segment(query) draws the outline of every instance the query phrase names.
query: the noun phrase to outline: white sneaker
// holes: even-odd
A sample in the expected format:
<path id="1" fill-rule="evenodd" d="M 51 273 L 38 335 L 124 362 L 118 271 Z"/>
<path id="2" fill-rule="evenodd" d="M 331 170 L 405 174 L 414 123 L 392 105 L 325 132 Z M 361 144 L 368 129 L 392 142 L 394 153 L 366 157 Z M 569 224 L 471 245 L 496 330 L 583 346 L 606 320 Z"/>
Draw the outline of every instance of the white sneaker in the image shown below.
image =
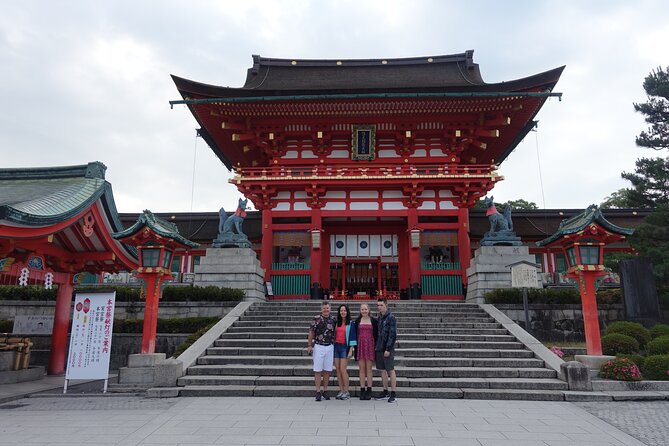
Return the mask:
<path id="1" fill-rule="evenodd" d="M 342 400 L 346 400 L 350 399 L 350 393 L 348 392 L 344 392 L 339 399 Z"/>
<path id="2" fill-rule="evenodd" d="M 344 392 L 343 391 L 339 391 L 339 392 L 336 396 L 335 398 L 338 400 L 342 399 L 342 397 L 344 394 Z"/>

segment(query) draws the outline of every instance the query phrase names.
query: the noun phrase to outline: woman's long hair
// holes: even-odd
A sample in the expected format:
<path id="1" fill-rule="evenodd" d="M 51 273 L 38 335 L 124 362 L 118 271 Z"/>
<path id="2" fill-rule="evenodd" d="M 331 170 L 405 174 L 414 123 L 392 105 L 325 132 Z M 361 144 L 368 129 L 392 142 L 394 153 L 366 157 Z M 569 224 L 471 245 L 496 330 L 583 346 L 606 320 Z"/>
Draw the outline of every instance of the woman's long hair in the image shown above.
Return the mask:
<path id="1" fill-rule="evenodd" d="M 337 311 L 337 326 L 341 326 L 343 322 L 347 326 L 350 322 L 350 311 L 348 306 L 344 304 L 340 305 Z M 343 306 L 346 310 L 346 316 L 345 323 L 341 316 L 340 311 Z"/>
<path id="2" fill-rule="evenodd" d="M 367 306 L 368 310 L 368 316 L 370 319 L 370 320 L 372 319 L 371 310 L 369 309 L 369 305 L 365 303 L 362 303 L 360 307 L 360 312 L 358 316 L 355 321 L 355 323 L 359 325 L 362 319 L 362 314 L 361 310 L 363 305 Z"/>

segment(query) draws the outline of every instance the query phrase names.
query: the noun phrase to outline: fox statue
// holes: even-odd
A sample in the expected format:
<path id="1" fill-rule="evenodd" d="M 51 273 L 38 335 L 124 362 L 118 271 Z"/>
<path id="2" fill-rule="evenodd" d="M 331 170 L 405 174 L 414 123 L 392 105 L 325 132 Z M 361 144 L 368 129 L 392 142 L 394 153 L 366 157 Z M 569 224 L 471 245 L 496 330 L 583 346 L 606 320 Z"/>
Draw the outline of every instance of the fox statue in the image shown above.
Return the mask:
<path id="1" fill-rule="evenodd" d="M 228 217 L 223 207 L 219 212 L 219 234 L 230 234 L 234 233 L 244 235 L 242 228 L 242 224 L 247 214 L 246 213 L 248 199 L 243 200 L 239 198 L 238 206 L 234 214 Z"/>
<path id="2" fill-rule="evenodd" d="M 511 207 L 507 205 L 502 215 L 498 212 L 494 203 L 494 197 L 489 197 L 491 198 L 485 197 L 484 202 L 486 206 L 486 216 L 488 216 L 490 224 L 490 232 L 491 234 L 502 231 L 513 231 L 513 224 L 511 216 Z"/>

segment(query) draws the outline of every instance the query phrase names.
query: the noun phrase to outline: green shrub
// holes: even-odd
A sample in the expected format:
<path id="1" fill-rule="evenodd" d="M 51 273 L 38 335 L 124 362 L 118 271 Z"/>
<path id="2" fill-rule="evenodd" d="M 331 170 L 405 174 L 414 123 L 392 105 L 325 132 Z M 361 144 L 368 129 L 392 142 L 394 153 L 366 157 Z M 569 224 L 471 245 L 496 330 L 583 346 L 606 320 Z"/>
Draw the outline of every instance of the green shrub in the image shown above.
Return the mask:
<path id="1" fill-rule="evenodd" d="M 581 304 L 581 299 L 580 294 L 575 288 L 569 287 L 560 287 L 558 288 L 528 289 L 528 302 L 539 304 Z M 486 303 L 497 304 L 522 304 L 522 290 L 518 288 L 509 288 L 505 289 L 495 289 L 485 294 Z M 597 292 L 597 302 L 600 304 L 620 303 L 622 298 L 619 289 L 606 289 Z"/>
<path id="2" fill-rule="evenodd" d="M 618 359 L 626 359 L 632 362 L 641 368 L 646 358 L 644 356 L 636 354 L 620 354 L 616 355 L 617 360 Z"/>
<path id="3" fill-rule="evenodd" d="M 663 336 L 669 335 L 669 324 L 655 324 L 650 330 L 650 334 L 653 339 L 658 337 Z"/>
<path id="4" fill-rule="evenodd" d="M 56 300 L 57 290 L 57 286 L 55 286 L 51 289 L 46 289 L 42 286 L 34 285 L 25 286 L 3 285 L 0 288 L 0 300 L 10 300 L 33 301 L 52 301 Z"/>
<path id="5" fill-rule="evenodd" d="M 112 291 L 116 291 L 116 302 L 140 302 L 143 300 L 141 287 L 137 286 L 133 287 L 134 286 L 88 286 L 84 285 L 75 287 L 75 292 L 89 292 Z"/>
<path id="6" fill-rule="evenodd" d="M 245 295 L 243 290 L 227 288 L 221 288 L 214 286 L 201 287 L 191 286 L 166 286 L 163 290 L 161 302 L 182 302 L 205 301 L 211 302 L 226 301 L 240 301 L 244 299 Z M 77 287 L 76 291 L 89 291 L 112 290 L 116 291 L 116 302 L 141 302 L 144 300 L 142 287 L 138 286 L 134 286 L 88 287 Z"/>
<path id="7" fill-rule="evenodd" d="M 177 357 L 180 355 L 197 340 L 214 326 L 216 322 L 212 323 L 199 329 L 199 330 L 192 334 L 183 342 L 177 347 L 172 357 Z"/>
<path id="8" fill-rule="evenodd" d="M 669 355 L 654 355 L 646 358 L 642 368 L 642 372 L 645 379 L 652 380 L 669 380 Z"/>
<path id="9" fill-rule="evenodd" d="M 206 326 L 217 322 L 221 319 L 217 317 L 190 317 L 188 318 L 180 318 L 158 319 L 157 324 L 157 333 L 168 334 L 193 333 Z M 142 319 L 134 320 L 123 320 L 115 319 L 113 329 L 114 333 L 142 333 L 144 321 Z"/>
<path id="10" fill-rule="evenodd" d="M 625 358 L 616 359 L 604 363 L 600 370 L 599 375 L 601 378 L 625 381 L 637 381 L 641 380 L 641 373 L 638 366 L 630 360 Z"/>
<path id="11" fill-rule="evenodd" d="M 669 354 L 669 335 L 665 335 L 654 339 L 647 344 L 647 353 L 650 357 L 650 355 L 662 355 Z"/>
<path id="12" fill-rule="evenodd" d="M 651 338 L 650 332 L 639 323 L 624 321 L 616 321 L 607 326 L 606 333 L 609 334 L 618 333 L 626 335 L 636 339 L 639 344 L 639 347 L 643 349 Z"/>
<path id="13" fill-rule="evenodd" d="M 619 333 L 614 333 L 601 337 L 602 349 L 604 355 L 631 354 L 639 353 L 639 345 L 637 340 L 629 336 Z"/>
<path id="14" fill-rule="evenodd" d="M 12 320 L 8 320 L 0 319 L 0 333 L 11 333 L 13 329 L 13 322 Z"/>
<path id="15" fill-rule="evenodd" d="M 162 301 L 240 301 L 244 299 L 245 295 L 243 290 L 228 288 L 221 288 L 214 286 L 201 287 L 193 286 L 177 287 L 169 286 L 164 288 L 163 292 Z"/>
<path id="16" fill-rule="evenodd" d="M 622 294 L 620 288 L 609 288 L 607 289 L 601 289 L 596 292 L 596 299 L 598 304 L 613 304 L 622 303 Z"/>

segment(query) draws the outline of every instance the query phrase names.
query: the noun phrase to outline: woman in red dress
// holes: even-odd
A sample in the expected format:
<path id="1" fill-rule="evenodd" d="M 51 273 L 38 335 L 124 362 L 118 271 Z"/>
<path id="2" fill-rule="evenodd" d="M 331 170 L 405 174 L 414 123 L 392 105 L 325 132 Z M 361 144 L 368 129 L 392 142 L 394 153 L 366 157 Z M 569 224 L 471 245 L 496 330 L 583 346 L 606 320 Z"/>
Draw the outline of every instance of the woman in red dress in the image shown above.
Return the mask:
<path id="1" fill-rule="evenodd" d="M 372 367 L 375 360 L 375 344 L 377 333 L 377 320 L 371 316 L 370 310 L 368 304 L 362 304 L 360 308 L 360 314 L 354 323 L 356 327 L 357 337 L 357 346 L 355 350 L 355 358 L 358 362 L 359 367 L 360 387 L 360 400 L 370 400 L 372 395 L 373 379 Z"/>

